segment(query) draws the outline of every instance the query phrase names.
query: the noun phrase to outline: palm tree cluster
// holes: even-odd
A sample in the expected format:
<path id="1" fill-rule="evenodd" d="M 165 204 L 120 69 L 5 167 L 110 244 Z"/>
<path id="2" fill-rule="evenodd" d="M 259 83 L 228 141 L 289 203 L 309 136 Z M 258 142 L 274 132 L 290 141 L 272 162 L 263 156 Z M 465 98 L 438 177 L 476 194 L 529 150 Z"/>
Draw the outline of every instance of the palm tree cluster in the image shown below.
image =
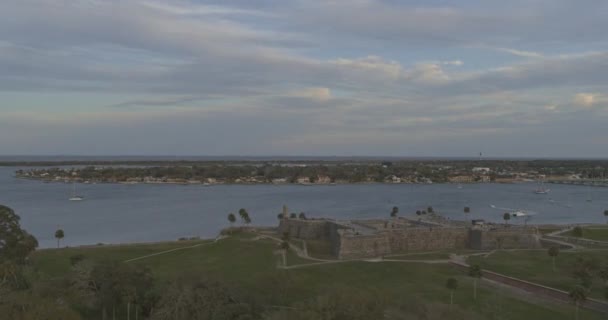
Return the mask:
<path id="1" fill-rule="evenodd" d="M 247 225 L 251 223 L 251 219 L 248 212 L 247 213 L 246 209 L 240 209 L 238 213 L 241 219 L 242 223 L 246 224 Z M 231 226 L 235 223 L 237 219 L 235 214 L 233 213 L 229 213 L 227 217 L 228 221 L 230 222 Z"/>
<path id="2" fill-rule="evenodd" d="M 251 223 L 251 219 L 247 210 L 243 208 L 241 208 L 238 212 L 241 219 L 244 224 L 248 225 Z"/>
<path id="3" fill-rule="evenodd" d="M 426 215 L 427 213 L 427 211 L 425 210 L 417 210 L 416 213 L 416 215 L 420 216 L 421 215 Z"/>

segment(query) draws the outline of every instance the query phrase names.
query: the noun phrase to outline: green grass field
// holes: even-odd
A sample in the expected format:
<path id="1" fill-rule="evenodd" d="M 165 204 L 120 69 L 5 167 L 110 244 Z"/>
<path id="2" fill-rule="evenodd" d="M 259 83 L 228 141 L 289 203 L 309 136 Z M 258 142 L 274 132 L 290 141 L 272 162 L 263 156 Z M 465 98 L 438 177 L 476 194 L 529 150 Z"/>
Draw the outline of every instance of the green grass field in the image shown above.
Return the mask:
<path id="1" fill-rule="evenodd" d="M 572 266 L 578 257 L 592 257 L 601 262 L 608 262 L 608 250 L 585 251 L 581 252 L 561 251 L 556 258 L 556 271 L 553 272 L 551 259 L 546 250 L 535 250 L 531 251 L 497 251 L 486 258 L 482 257 L 470 257 L 468 262 L 471 264 L 478 264 L 484 269 L 519 278 L 565 291 L 569 291 L 574 285 L 578 284 L 577 280 L 572 276 Z M 604 299 L 603 291 L 604 285 L 600 279 L 596 279 L 592 288 L 591 297 L 599 299 Z"/>
<path id="2" fill-rule="evenodd" d="M 108 246 L 36 251 L 32 257 L 33 264 L 43 278 L 50 279 L 68 274 L 70 270 L 70 257 L 79 253 L 95 261 L 108 260 L 123 261 L 177 248 L 200 245 L 196 247 L 172 252 L 132 262 L 149 267 L 162 285 L 181 276 L 198 276 L 209 279 L 216 279 L 235 286 L 256 297 L 262 304 L 287 306 L 296 302 L 310 299 L 335 287 L 381 294 L 394 303 L 419 299 L 426 302 L 449 303 L 449 292 L 445 287 L 446 278 L 455 277 L 461 284 L 455 295 L 455 303 L 466 310 L 477 313 L 487 318 L 496 313 L 501 313 L 500 319 L 573 319 L 574 308 L 568 305 L 548 304 L 535 304 L 516 297 L 508 292 L 484 285 L 480 286 L 478 300 L 474 301 L 472 295 L 472 280 L 448 264 L 435 265 L 401 262 L 372 263 L 368 262 L 343 262 L 286 270 L 277 268 L 278 256 L 273 253 L 278 246 L 271 240 L 251 241 L 252 235 L 240 234 L 215 243 L 208 241 L 191 241 L 144 245 Z M 289 266 L 311 262 L 291 254 L 287 257 Z M 582 311 L 582 319 L 605 319 L 604 315 L 588 311 Z M 550 272 L 550 264 L 545 265 L 546 261 L 532 263 L 532 268 Z M 496 263 L 503 261 L 502 254 L 496 254 Z M 445 257 L 444 253 L 427 257 Z M 524 262 L 521 266 L 515 266 L 525 270 Z"/>
<path id="3" fill-rule="evenodd" d="M 604 228 L 595 227 L 591 228 L 583 228 L 583 234 L 582 238 L 599 241 L 608 241 L 608 228 Z M 572 231 L 570 231 L 563 234 L 564 236 L 573 237 L 574 237 Z"/>

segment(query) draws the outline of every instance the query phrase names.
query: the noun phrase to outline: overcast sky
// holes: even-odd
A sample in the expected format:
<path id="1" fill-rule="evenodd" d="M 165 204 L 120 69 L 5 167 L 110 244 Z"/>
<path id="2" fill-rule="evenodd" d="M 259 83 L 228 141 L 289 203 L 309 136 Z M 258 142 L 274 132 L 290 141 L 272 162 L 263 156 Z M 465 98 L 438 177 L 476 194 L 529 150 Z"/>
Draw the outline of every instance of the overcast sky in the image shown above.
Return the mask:
<path id="1" fill-rule="evenodd" d="M 146 0 L 0 0 L 0 154 L 145 155 L 308 155 L 473 156 L 481 152 L 489 156 L 564 157 L 608 157 L 608 0 L 415 1 L 379 0 L 220 0 L 208 1 Z"/>

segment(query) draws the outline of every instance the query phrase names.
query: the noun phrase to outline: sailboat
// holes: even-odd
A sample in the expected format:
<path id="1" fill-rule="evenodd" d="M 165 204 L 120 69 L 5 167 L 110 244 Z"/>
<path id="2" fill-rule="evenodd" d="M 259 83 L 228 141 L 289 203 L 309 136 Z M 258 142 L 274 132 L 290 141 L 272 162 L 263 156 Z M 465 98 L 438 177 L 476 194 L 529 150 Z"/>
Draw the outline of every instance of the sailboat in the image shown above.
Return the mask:
<path id="1" fill-rule="evenodd" d="M 84 197 L 77 195 L 76 190 L 76 184 L 74 181 L 73 185 L 73 189 L 72 196 L 67 200 L 72 201 L 83 201 L 84 199 Z"/>
<path id="2" fill-rule="evenodd" d="M 544 179 L 543 181 L 542 179 L 540 184 L 534 191 L 535 194 L 548 194 L 550 191 L 550 189 L 545 188 L 544 185 Z"/>

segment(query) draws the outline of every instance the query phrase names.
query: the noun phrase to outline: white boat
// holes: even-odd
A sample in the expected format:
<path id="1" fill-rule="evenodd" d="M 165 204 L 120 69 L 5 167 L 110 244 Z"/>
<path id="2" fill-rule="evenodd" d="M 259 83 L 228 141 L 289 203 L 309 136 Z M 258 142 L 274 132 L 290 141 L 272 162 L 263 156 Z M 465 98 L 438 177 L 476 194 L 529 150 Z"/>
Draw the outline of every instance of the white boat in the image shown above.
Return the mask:
<path id="1" fill-rule="evenodd" d="M 545 188 L 544 185 L 544 181 L 541 180 L 541 182 L 539 186 L 534 191 L 535 194 L 548 194 L 550 191 L 550 189 Z"/>
<path id="2" fill-rule="evenodd" d="M 76 190 L 76 185 L 77 184 L 73 183 L 73 189 L 72 196 L 67 200 L 72 201 L 83 201 L 84 199 L 84 197 L 77 195 Z"/>
<path id="3" fill-rule="evenodd" d="M 459 189 L 463 189 L 463 188 L 462 184 L 458 184 L 457 187 Z"/>

